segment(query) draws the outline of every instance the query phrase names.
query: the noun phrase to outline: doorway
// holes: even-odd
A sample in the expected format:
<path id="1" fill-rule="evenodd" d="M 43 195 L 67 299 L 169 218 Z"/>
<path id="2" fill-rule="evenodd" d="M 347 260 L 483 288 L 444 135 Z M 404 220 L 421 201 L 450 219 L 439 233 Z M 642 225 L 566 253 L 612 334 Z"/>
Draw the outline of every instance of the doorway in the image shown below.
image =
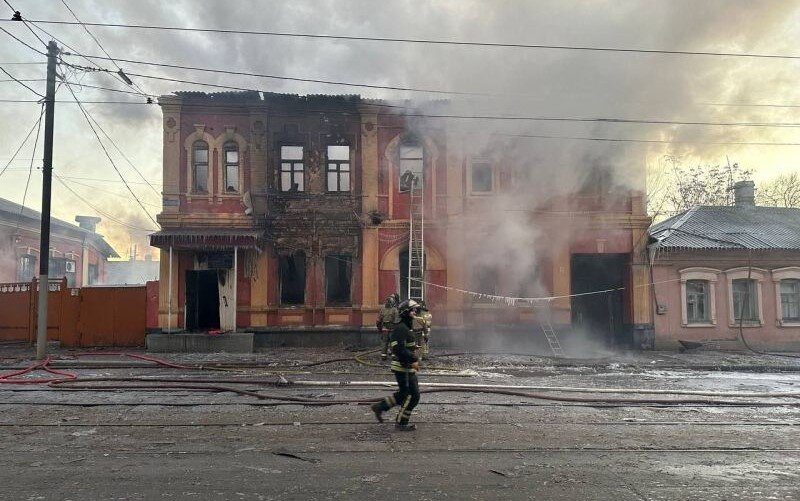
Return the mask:
<path id="1" fill-rule="evenodd" d="M 206 331 L 220 328 L 219 287 L 218 270 L 187 270 L 186 275 L 186 331 Z"/>
<path id="2" fill-rule="evenodd" d="M 571 297 L 571 319 L 573 328 L 582 331 L 591 338 L 603 341 L 608 346 L 619 346 L 627 343 L 625 325 L 625 291 L 621 290 L 625 284 L 628 271 L 629 254 L 573 254 L 571 258 L 571 293 L 576 294 L 612 290 L 608 292 Z"/>

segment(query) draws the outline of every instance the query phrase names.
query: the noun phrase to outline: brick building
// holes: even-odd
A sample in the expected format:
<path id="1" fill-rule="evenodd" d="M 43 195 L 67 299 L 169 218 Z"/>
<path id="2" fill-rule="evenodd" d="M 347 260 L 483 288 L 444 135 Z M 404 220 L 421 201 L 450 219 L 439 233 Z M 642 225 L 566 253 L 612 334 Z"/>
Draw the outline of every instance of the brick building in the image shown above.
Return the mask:
<path id="1" fill-rule="evenodd" d="M 76 216 L 77 226 L 55 218 L 51 218 L 51 226 L 49 268 L 51 278 L 65 277 L 70 288 L 101 283 L 104 278 L 108 259 L 119 257 L 112 247 L 95 230 L 100 218 L 88 216 Z M 39 275 L 39 247 L 41 214 L 37 212 L 4 199 L 0 199 L 0 282 L 28 282 Z"/>
<path id="2" fill-rule="evenodd" d="M 515 213 L 499 209 L 498 199 L 519 189 L 519 159 L 473 152 L 470 138 L 444 124 L 425 124 L 403 115 L 393 105 L 352 96 L 302 96 L 249 92 L 227 93 L 181 92 L 158 99 L 164 115 L 164 198 L 159 231 L 151 236 L 151 244 L 161 249 L 159 323 L 162 329 L 331 330 L 336 326 L 351 329 L 374 325 L 377 309 L 389 293 L 407 290 L 409 195 L 399 189 L 400 174 L 408 170 L 420 172 L 424 181 L 425 299 L 435 311 L 438 326 L 478 328 L 485 325 L 525 326 L 536 321 L 534 309 L 503 302 L 487 302 L 455 288 L 499 295 L 558 296 L 615 288 L 613 293 L 556 299 L 550 304 L 555 325 L 587 329 L 612 344 L 646 337 L 652 324 L 649 299 L 648 282 L 645 247 L 648 222 L 640 188 L 613 188 L 594 179 L 586 189 L 537 200 L 518 192 Z M 524 271 L 498 255 L 473 259 L 473 251 L 496 239 L 497 228 L 512 219 L 518 228 L 535 227 L 539 236 L 525 252 L 533 261 Z"/>

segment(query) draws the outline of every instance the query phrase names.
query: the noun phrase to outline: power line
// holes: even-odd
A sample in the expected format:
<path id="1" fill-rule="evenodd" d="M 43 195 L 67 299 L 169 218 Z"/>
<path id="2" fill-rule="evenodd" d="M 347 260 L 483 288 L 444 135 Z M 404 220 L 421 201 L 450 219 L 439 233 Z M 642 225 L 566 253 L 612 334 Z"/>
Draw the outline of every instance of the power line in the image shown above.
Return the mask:
<path id="1" fill-rule="evenodd" d="M 66 178 L 63 176 L 61 176 L 61 180 L 77 185 L 89 188 L 93 190 L 98 191 L 130 200 L 130 196 L 120 193 L 109 190 L 103 189 L 96 186 L 71 179 Z M 162 205 L 150 203 L 144 201 L 141 203 L 150 207 L 161 209 Z"/>
<path id="2" fill-rule="evenodd" d="M 24 191 L 16 224 L 15 233 L 19 228 L 28 193 L 30 182 L 34 168 L 34 164 L 41 126 L 41 120 L 39 120 L 33 145 L 33 149 Z M 44 113 L 45 106 L 43 102 L 42 107 L 42 113 Z"/>
<path id="3" fill-rule="evenodd" d="M 41 98 L 44 98 L 44 96 L 29 86 L 21 80 L 17 79 L 1 66 L 0 65 L 0 70 L 4 73 L 13 81 L 18 83 L 25 88 Z"/>
<path id="4" fill-rule="evenodd" d="M 47 47 L 47 43 L 40 37 L 33 30 L 28 23 L 26 19 L 22 18 L 19 12 L 10 4 L 8 0 L 3 0 L 5 4 L 9 7 L 14 14 L 14 19 L 10 20 L 10 22 L 22 22 L 25 27 L 38 39 L 43 46 Z"/>
<path id="5" fill-rule="evenodd" d="M 122 28 L 150 30 L 249 35 L 319 39 L 420 44 L 471 47 L 561 50 L 607 52 L 616 53 L 628 53 L 691 56 L 729 57 L 746 58 L 777 59 L 786 59 L 795 60 L 800 59 L 800 55 L 707 51 L 670 50 L 615 47 L 559 45 L 518 43 L 487 42 L 418 38 L 378 37 L 320 34 L 289 32 L 180 27 L 174 26 L 109 23 L 76 22 L 49 20 L 36 20 L 31 22 L 56 25 L 76 25 L 80 24 L 84 26 Z"/>
<path id="6" fill-rule="evenodd" d="M 79 18 L 73 10 L 68 5 L 65 0 L 61 0 L 61 2 L 64 6 L 72 15 L 78 23 L 80 23 L 86 32 L 110 60 L 119 71 L 120 79 L 124 73 L 122 69 L 103 46 L 97 38 Z M 144 91 L 133 82 L 132 81 L 129 85 L 144 95 Z"/>
<path id="7" fill-rule="evenodd" d="M 155 225 L 158 226 L 157 222 L 150 214 L 133 191 L 116 165 L 99 136 L 90 118 L 88 113 L 80 102 L 69 84 L 66 84 L 67 88 L 73 96 L 77 103 L 87 122 L 95 136 L 104 153 L 122 181 L 125 186 L 134 198 L 142 210 Z"/>
<path id="8" fill-rule="evenodd" d="M 16 157 L 21 150 L 27 142 L 34 130 L 38 128 L 41 122 L 44 112 L 43 108 L 37 120 L 28 132 L 20 145 L 16 150 L 0 173 L 0 178 L 4 174 Z"/>
<path id="9" fill-rule="evenodd" d="M 22 40 L 4 28 L 0 26 L 0 30 L 4 32 L 12 38 L 33 51 L 43 56 L 47 56 L 47 54 L 37 49 L 26 42 Z M 41 64 L 46 64 L 45 62 Z"/>
<path id="10" fill-rule="evenodd" d="M 693 141 L 671 140 L 655 140 L 641 139 L 619 138 L 595 137 L 571 136 L 540 135 L 532 134 L 510 134 L 496 133 L 495 135 L 520 138 L 541 139 L 568 140 L 611 142 L 634 143 L 671 144 L 698 144 L 721 145 L 760 146 L 800 146 L 800 143 L 788 142 L 740 142 L 732 141 L 728 142 L 722 141 Z"/>

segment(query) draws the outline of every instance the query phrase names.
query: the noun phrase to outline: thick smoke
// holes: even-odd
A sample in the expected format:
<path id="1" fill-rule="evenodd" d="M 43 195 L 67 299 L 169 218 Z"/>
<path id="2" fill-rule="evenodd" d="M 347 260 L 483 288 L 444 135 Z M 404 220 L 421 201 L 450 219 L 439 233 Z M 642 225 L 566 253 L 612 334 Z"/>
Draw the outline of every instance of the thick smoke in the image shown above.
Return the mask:
<path id="1" fill-rule="evenodd" d="M 795 63 L 785 60 L 499 48 L 463 47 L 91 28 L 114 57 L 292 76 L 482 93 L 488 96 L 448 96 L 449 104 L 425 104 L 442 96 L 199 73 L 120 63 L 126 71 L 262 89 L 266 91 L 306 93 L 360 93 L 366 97 L 412 99 L 415 109 L 463 115 L 506 115 L 552 117 L 610 117 L 667 120 L 745 122 L 791 121 L 791 109 L 715 106 L 707 103 L 757 103 L 798 101 Z M 72 1 L 71 6 L 86 21 L 271 30 L 291 32 L 657 49 L 791 53 L 799 25 L 797 7 L 787 1 L 756 9 L 744 2 L 682 0 L 667 2 L 500 1 L 459 0 L 435 2 L 400 1 L 383 4 L 379 10 L 368 0 L 230 2 L 224 6 L 213 0 L 155 1 Z M 521 172 L 519 190 L 491 207 L 498 221 L 493 245 L 502 250 L 512 241 L 519 249 L 542 237 L 516 210 L 553 196 L 580 188 L 596 169 L 609 169 L 614 175 L 613 186 L 644 190 L 643 169 L 668 153 L 692 162 L 719 163 L 726 154 L 760 176 L 791 168 L 791 148 L 704 144 L 649 144 L 510 138 L 508 134 L 652 139 L 695 142 L 792 141 L 792 129 L 450 119 L 443 126 L 482 155 L 500 156 Z M 149 180 L 161 179 L 161 114 L 156 106 L 87 105 L 90 110 Z M 117 178 L 74 105 L 57 107 L 56 169 L 66 175 L 112 179 Z M 151 227 L 151 223 L 134 201 L 80 186 L 71 186 L 99 208 L 132 226 Z M 0 109 L 0 149 L 12 152 L 21 138 L 21 129 L 33 121 L 38 105 L 12 103 Z M 105 218 L 99 229 L 121 250 L 136 242 L 143 249 L 147 236 Z M 101 51 L 79 27 L 47 26 L 49 30 L 79 51 L 97 55 Z M 68 221 L 77 213 L 93 213 L 84 203 L 57 185 L 53 213 Z M 45 0 L 25 1 L 25 17 L 69 19 L 69 13 Z M 133 77 L 148 93 L 212 89 Z M 0 195 L 18 201 L 25 174 L 20 170 L 7 172 Z M 0 49 L 0 60 L 34 60 L 39 56 L 9 40 Z M 76 90 L 84 100 L 142 100 L 136 97 L 84 88 Z M 125 88 L 109 75 L 73 74 L 70 79 L 89 84 Z M 44 67 L 10 67 L 18 77 L 43 78 Z M 3 97 L 29 99 L 29 91 L 4 83 Z M 138 197 L 156 205 L 160 202 L 145 186 L 135 185 Z M 511 257 L 523 268 L 536 262 L 536 256 L 522 253 Z M 141 181 L 121 158 L 116 160 L 127 179 Z M 127 196 L 123 185 L 96 184 Z M 12 27 L 23 39 L 38 43 L 20 27 Z M 39 193 L 35 188 L 27 200 L 38 208 Z M 486 248 L 485 256 L 496 256 L 495 249 Z"/>

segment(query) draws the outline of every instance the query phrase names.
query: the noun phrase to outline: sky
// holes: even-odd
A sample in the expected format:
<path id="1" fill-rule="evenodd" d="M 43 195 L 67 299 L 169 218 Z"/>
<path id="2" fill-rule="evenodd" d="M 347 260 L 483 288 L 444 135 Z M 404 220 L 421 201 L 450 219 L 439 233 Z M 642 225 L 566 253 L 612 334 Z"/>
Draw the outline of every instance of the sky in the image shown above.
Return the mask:
<path id="1" fill-rule="evenodd" d="M 727 57 L 519 48 L 477 47 L 160 31 L 91 27 L 92 33 L 114 58 L 388 86 L 399 86 L 485 94 L 469 97 L 361 88 L 199 72 L 120 62 L 126 72 L 288 93 L 359 93 L 365 97 L 426 100 L 450 97 L 452 110 L 461 114 L 498 114 L 550 117 L 604 117 L 666 121 L 746 123 L 799 122 L 800 102 L 800 59 Z M 800 2 L 687 0 L 662 1 L 402 0 L 382 2 L 351 0 L 292 1 L 142 0 L 65 0 L 82 21 L 380 37 L 668 50 L 800 55 L 793 43 L 800 35 Z M 86 104 L 86 109 L 125 154 L 130 163 L 100 133 L 118 170 L 147 210 L 147 215 L 119 178 L 75 104 L 57 104 L 53 168 L 63 181 L 53 180 L 53 216 L 72 222 L 76 214 L 102 216 L 99 230 L 123 257 L 135 243 L 140 257 L 149 251 L 147 235 L 159 210 L 162 162 L 161 113 L 157 105 Z M 551 166 L 547 172 L 569 171 L 600 162 L 612 165 L 622 179 L 638 184 L 637 174 L 661 165 L 666 154 L 687 164 L 736 162 L 752 172 L 756 184 L 798 169 L 796 158 L 800 147 L 709 143 L 800 143 L 798 128 L 579 122 L 514 122 L 495 120 L 462 120 L 450 125 L 480 135 L 495 133 L 667 140 L 674 143 L 618 143 L 530 138 L 519 161 Z M 39 104 L 0 102 L 0 168 L 6 164 L 38 117 Z M 42 57 L 0 31 L 0 65 L 19 79 L 44 79 L 46 66 L 5 64 L 43 61 Z M 32 157 L 32 137 L 0 180 L 0 197 L 22 203 Z M 74 20 L 60 0 L 8 0 L 29 20 Z M 83 55 L 102 55 L 101 49 L 80 26 L 39 25 Z M 42 140 L 40 136 L 24 205 L 40 209 Z M 66 74 L 70 82 L 131 90 L 111 74 L 71 71 Z M 71 85 L 80 101 L 143 101 L 143 97 Z M 204 87 L 131 77 L 148 94 L 162 95 L 179 90 L 214 90 Z M 33 93 L 15 82 L 1 82 L 0 99 L 37 99 Z M 2 27 L 39 49 L 42 44 L 19 23 L 0 23 Z M 72 100 L 68 88 L 59 88 L 58 100 Z M 26 83 L 43 94 L 43 80 Z M 12 12 L 1 4 L 0 17 L 9 18 Z M 87 64 L 85 60 L 69 55 L 74 64 Z M 97 60 L 98 65 L 112 69 L 112 62 Z"/>

